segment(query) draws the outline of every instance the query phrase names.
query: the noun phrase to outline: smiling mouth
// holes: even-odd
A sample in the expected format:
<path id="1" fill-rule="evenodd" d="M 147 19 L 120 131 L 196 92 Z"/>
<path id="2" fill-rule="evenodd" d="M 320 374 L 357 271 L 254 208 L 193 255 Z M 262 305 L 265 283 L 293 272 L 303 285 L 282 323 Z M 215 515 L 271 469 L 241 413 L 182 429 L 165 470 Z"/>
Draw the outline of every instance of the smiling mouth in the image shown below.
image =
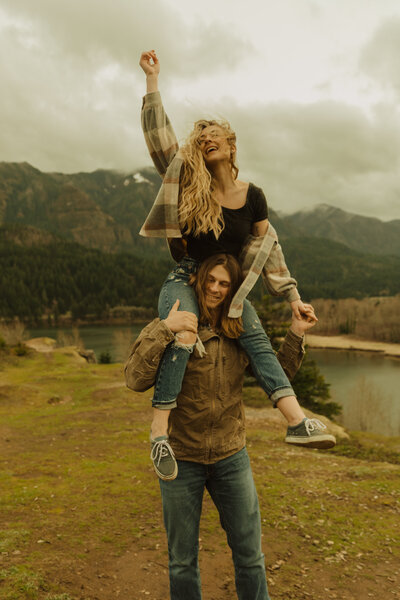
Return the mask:
<path id="1" fill-rule="evenodd" d="M 212 152 L 217 150 L 218 148 L 215 146 L 213 146 L 209 148 L 206 151 L 206 153 L 207 155 Z"/>

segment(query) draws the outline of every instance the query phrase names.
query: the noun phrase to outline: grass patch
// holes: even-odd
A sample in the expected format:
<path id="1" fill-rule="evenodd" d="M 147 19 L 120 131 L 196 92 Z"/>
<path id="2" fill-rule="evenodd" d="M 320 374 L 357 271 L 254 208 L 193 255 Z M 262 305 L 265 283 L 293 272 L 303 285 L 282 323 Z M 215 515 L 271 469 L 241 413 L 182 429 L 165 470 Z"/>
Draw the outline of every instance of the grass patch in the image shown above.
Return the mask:
<path id="1" fill-rule="evenodd" d="M 7 569 L 2 569 L 0 572 L 0 582 L 3 588 L 2 595 L 2 600 L 38 600 L 40 592 L 44 592 L 48 589 L 41 574 L 34 572 L 23 566 L 14 566 Z"/>
<path id="2" fill-rule="evenodd" d="M 129 565 L 141 565 L 143 552 L 158 553 L 158 562 L 166 568 L 165 536 L 162 521 L 159 488 L 150 463 L 148 435 L 151 415 L 150 393 L 136 394 L 124 388 L 121 365 L 88 365 L 56 351 L 52 357 L 34 354 L 11 359 L 0 372 L 0 421 L 3 425 L 0 440 L 1 475 L 0 518 L 2 525 L 0 544 L 2 600 L 74 600 L 81 597 L 117 597 L 111 587 L 102 595 L 95 590 L 108 584 L 101 571 L 107 561 L 117 560 L 128 552 L 138 555 Z M 279 542 L 298 555 L 318 582 L 321 574 L 315 575 L 315 566 L 322 562 L 324 569 L 342 585 L 343 564 L 353 577 L 361 559 L 379 565 L 396 554 L 400 545 L 397 523 L 400 510 L 398 484 L 399 468 L 396 456 L 398 441 L 358 433 L 329 452 L 310 451 L 283 445 L 280 431 L 263 420 L 263 426 L 253 419 L 248 428 L 248 446 L 259 496 L 265 538 L 271 545 L 267 554 L 280 560 L 278 569 L 269 571 L 273 581 L 282 570 L 286 578 L 274 592 L 276 599 L 297 597 L 286 591 L 296 579 L 296 561 L 292 564 L 273 545 Z M 202 547 L 211 556 L 218 555 L 226 545 L 216 509 L 206 495 L 201 529 Z M 91 593 L 80 591 L 90 575 L 94 588 Z M 142 597 L 133 586 L 130 599 Z M 246 388 L 246 395 L 252 394 L 252 388 Z"/>
<path id="3" fill-rule="evenodd" d="M 377 436 L 372 434 L 351 432 L 350 439 L 346 440 L 345 439 L 339 440 L 337 445 L 331 451 L 331 453 L 351 458 L 355 458 L 368 461 L 387 462 L 393 464 L 400 464 L 400 438 L 385 438 L 382 436 Z"/>

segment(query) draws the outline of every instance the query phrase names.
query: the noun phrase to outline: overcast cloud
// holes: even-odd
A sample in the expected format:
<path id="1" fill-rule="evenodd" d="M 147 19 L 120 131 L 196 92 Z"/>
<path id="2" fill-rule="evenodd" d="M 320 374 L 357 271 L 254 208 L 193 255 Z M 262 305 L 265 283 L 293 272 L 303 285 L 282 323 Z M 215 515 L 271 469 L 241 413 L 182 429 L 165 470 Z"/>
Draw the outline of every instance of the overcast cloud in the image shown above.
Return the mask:
<path id="1" fill-rule="evenodd" d="M 138 64 L 141 50 L 156 47 L 162 66 L 160 82 L 165 104 L 179 138 L 183 140 L 194 120 L 202 116 L 228 117 L 237 132 L 240 176 L 263 187 L 272 207 L 289 213 L 324 201 L 350 211 L 386 219 L 400 218 L 400 108 L 400 7 L 398 1 L 338 0 L 332 4 L 319 0 L 246 1 L 178 0 L 41 0 L 0 0 L 0 83 L 0 161 L 27 161 L 43 171 L 89 171 L 101 168 L 131 170 L 150 164 L 140 128 L 139 110 L 146 82 Z"/>

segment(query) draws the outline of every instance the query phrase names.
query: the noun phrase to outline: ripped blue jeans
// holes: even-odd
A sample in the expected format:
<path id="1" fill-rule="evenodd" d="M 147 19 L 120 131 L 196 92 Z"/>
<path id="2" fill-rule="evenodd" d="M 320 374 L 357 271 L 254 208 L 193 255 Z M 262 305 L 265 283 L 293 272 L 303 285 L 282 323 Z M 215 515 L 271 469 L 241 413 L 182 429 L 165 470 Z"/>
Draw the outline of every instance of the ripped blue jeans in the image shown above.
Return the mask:
<path id="1" fill-rule="evenodd" d="M 237 340 L 246 353 L 250 361 L 253 372 L 258 382 L 275 405 L 279 399 L 288 396 L 295 395 L 287 377 L 277 359 L 269 339 L 264 330 L 253 307 L 249 301 L 245 299 L 242 317 L 244 331 Z M 173 409 L 176 405 L 176 399 L 180 392 L 188 360 L 193 349 L 173 341 L 166 349 L 160 363 L 156 378 L 152 403 L 153 407 L 161 409 Z M 168 276 L 161 289 L 158 307 L 160 320 L 166 318 L 176 300 L 180 300 L 179 310 L 184 310 L 194 313 L 198 318 L 199 310 L 197 301 L 193 288 L 189 284 L 190 275 L 196 271 L 199 263 L 191 258 L 185 257 Z"/>

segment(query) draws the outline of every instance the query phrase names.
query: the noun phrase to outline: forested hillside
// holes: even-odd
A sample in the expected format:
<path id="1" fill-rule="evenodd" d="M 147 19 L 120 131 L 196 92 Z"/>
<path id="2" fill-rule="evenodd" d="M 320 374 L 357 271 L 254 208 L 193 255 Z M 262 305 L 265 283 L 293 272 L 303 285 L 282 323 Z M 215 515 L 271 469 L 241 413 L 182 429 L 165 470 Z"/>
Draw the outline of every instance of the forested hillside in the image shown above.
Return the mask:
<path id="1" fill-rule="evenodd" d="M 342 244 L 326 239 L 304 237 L 285 239 L 284 244 L 284 253 L 292 274 L 296 277 L 303 297 L 308 299 L 323 298 L 345 298 L 349 297 L 360 298 L 367 296 L 392 295 L 400 293 L 400 257 L 394 256 L 381 256 L 372 254 L 375 247 L 371 246 L 371 254 L 363 254 L 350 249 Z"/>
<path id="2" fill-rule="evenodd" d="M 159 289 L 172 264 L 169 257 L 126 253 L 111 254 L 87 248 L 31 227 L 3 226 L 0 230 L 0 317 L 9 318 L 16 316 L 31 322 L 36 322 L 44 315 L 51 315 L 55 318 L 70 311 L 74 319 L 92 317 L 105 318 L 110 308 L 117 306 L 130 306 L 156 308 Z M 298 279 L 300 291 L 304 299 L 358 297 L 384 295 L 393 295 L 400 292 L 400 258 L 368 256 L 357 253 L 340 244 L 316 238 L 287 239 L 284 248 L 288 265 L 293 275 Z M 259 298 L 266 292 L 259 283 L 252 297 Z"/>
<path id="3" fill-rule="evenodd" d="M 46 242 L 32 243 L 32 229 L 29 246 L 10 241 L 10 232 L 0 228 L 0 317 L 9 318 L 16 316 L 29 322 L 38 322 L 43 315 L 51 315 L 53 320 L 70 311 L 74 319 L 84 319 L 89 316 L 100 319 L 106 317 L 110 308 L 123 305 L 130 306 L 155 308 L 160 286 L 170 267 L 169 259 L 136 256 L 128 254 L 106 254 L 98 250 L 85 248 L 77 244 L 50 237 Z"/>
<path id="4" fill-rule="evenodd" d="M 161 180 L 154 168 L 145 168 L 129 174 L 103 170 L 75 174 L 43 173 L 26 163 L 0 163 L 0 318 L 19 317 L 32 323 L 52 314 L 53 320 L 68 312 L 75 319 L 104 318 L 114 306 L 156 307 L 159 288 L 172 263 L 164 240 L 139 236 L 138 232 L 156 196 Z M 388 223 L 351 214 L 323 204 L 310 211 L 302 211 L 290 216 L 278 215 L 270 206 L 270 219 L 278 232 L 289 269 L 298 281 L 303 299 L 336 298 L 393 295 L 400 292 L 400 220 Z M 253 298 L 260 298 L 264 292 L 259 283 L 253 293 Z"/>

